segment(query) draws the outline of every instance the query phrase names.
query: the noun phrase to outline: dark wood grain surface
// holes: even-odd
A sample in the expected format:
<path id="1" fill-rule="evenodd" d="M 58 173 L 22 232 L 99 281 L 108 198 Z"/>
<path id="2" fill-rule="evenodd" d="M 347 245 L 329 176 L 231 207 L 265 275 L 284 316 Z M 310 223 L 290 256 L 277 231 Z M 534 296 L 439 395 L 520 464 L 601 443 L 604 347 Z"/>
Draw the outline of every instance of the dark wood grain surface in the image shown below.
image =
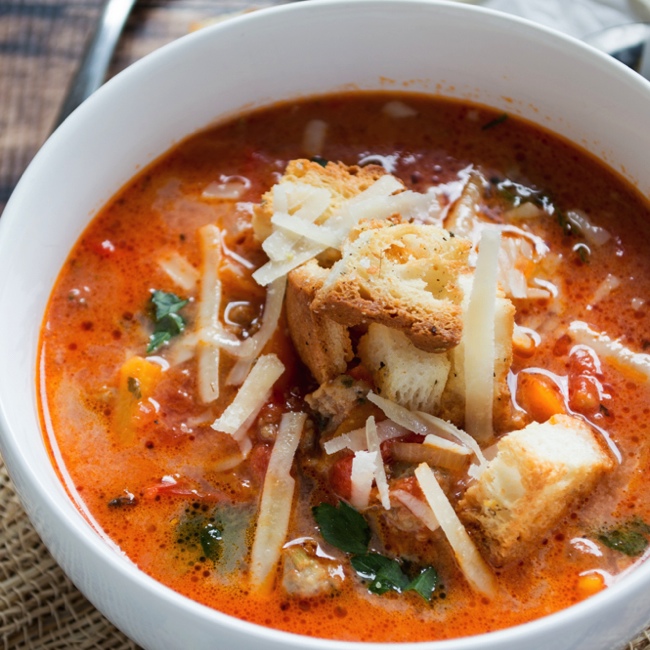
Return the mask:
<path id="1" fill-rule="evenodd" d="M 26 166 L 49 135 L 65 94 L 102 7 L 102 0 L 0 0 L 0 215 Z M 104 619 L 64 576 L 38 538 L 24 514 L 0 458 L 0 649 L 15 650 L 22 648 L 49 650 L 69 648 L 134 649 L 135 645 Z M 276 4 L 278 0 L 197 0 L 140 0 L 132 13 L 113 61 L 109 77 L 148 53 L 212 20 L 253 8 Z M 650 647 L 647 635 L 642 635 L 628 645 L 631 650 L 640 650 Z"/>
<path id="2" fill-rule="evenodd" d="M 0 214 L 24 169 L 49 135 L 68 87 L 103 6 L 102 0 L 0 0 Z M 248 0 L 140 0 L 134 8 L 114 57 L 109 76 L 116 73 L 143 56 L 211 20 L 254 7 L 266 6 L 275 2 L 264 1 L 254 4 Z"/>

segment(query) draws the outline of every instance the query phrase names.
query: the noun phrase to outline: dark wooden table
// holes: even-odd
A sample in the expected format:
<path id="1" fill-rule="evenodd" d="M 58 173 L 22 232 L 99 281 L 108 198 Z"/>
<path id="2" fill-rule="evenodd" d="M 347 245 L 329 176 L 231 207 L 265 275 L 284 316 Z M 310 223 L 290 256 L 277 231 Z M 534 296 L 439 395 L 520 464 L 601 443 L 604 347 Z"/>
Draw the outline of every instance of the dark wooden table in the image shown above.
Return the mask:
<path id="1" fill-rule="evenodd" d="M 87 40 L 100 13 L 103 0 L 0 0 L 0 215 L 21 175 L 50 132 L 67 88 L 75 71 Z M 23 512 L 0 458 L 0 650 L 50 650 L 94 648 L 124 650 L 137 647 L 95 610 L 65 577 L 40 541 Z M 142 56 L 208 22 L 232 14 L 281 2 L 279 0 L 140 0 L 130 18 L 113 61 L 109 76 L 115 74 Z M 650 648 L 649 637 L 642 635 L 628 645 L 631 650 Z"/>
<path id="2" fill-rule="evenodd" d="M 102 0 L 0 0 L 0 214 L 22 173 L 36 152 L 49 135 L 65 93 L 103 5 Z M 115 74 L 146 54 L 213 19 L 252 8 L 275 4 L 273 0 L 140 0 L 135 6 L 115 55 L 109 76 Z"/>

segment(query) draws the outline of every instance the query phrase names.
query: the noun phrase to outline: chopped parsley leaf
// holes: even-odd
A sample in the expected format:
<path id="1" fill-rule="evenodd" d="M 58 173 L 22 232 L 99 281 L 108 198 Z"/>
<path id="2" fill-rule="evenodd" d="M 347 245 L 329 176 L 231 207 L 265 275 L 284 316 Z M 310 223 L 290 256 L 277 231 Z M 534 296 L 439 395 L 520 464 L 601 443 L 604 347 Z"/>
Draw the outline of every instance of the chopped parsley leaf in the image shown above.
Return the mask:
<path id="1" fill-rule="evenodd" d="M 409 571 L 405 571 L 404 564 L 378 553 L 367 552 L 371 534 L 370 529 L 364 517 L 356 510 L 341 500 L 338 507 L 324 502 L 312 509 L 316 521 L 325 540 L 334 546 L 352 555 L 350 561 L 353 568 L 361 578 L 370 581 L 368 589 L 371 593 L 380 595 L 392 591 L 399 593 L 414 591 L 427 601 L 431 600 L 434 591 L 438 584 L 438 574 L 432 566 L 423 567 L 415 576 Z"/>
<path id="2" fill-rule="evenodd" d="M 174 294 L 156 290 L 152 293 L 151 300 L 152 312 L 155 325 L 154 333 L 150 337 L 147 352 L 149 354 L 155 351 L 161 346 L 185 330 L 185 320 L 178 312 L 187 304 L 188 300 L 180 298 Z"/>
<path id="3" fill-rule="evenodd" d="M 641 555 L 645 551 L 648 546 L 648 541 L 646 536 L 650 534 L 650 526 L 639 518 L 635 518 L 619 527 L 602 530 L 597 535 L 597 539 L 607 547 L 629 556 L 634 557 Z"/>
<path id="4" fill-rule="evenodd" d="M 338 507 L 325 503 L 315 506 L 312 511 L 322 535 L 327 542 L 343 551 L 354 554 L 366 554 L 371 534 L 369 526 L 363 516 L 353 508 L 341 500 Z"/>
<path id="5" fill-rule="evenodd" d="M 508 119 L 508 113 L 503 113 L 497 117 L 481 126 L 481 130 L 487 130 L 492 128 L 502 123 Z"/>

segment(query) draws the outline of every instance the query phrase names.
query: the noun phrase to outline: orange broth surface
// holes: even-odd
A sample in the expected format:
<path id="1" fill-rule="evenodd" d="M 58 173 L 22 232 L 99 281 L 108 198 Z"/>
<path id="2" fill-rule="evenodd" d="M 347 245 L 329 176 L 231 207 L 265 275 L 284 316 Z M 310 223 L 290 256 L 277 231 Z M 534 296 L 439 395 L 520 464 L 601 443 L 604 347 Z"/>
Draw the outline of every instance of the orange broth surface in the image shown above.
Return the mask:
<path id="1" fill-rule="evenodd" d="M 250 227 L 251 207 L 279 178 L 289 160 L 305 157 L 302 145 L 305 126 L 315 118 L 329 125 L 321 158 L 348 164 L 382 163 L 411 189 L 422 192 L 434 185 L 461 180 L 469 165 L 482 173 L 487 188 L 481 210 L 498 223 L 515 193 L 530 188 L 545 200 L 549 213 L 523 226 L 546 242 L 558 267 L 552 281 L 559 294 L 554 300 L 515 300 L 517 323 L 535 329 L 541 341 L 533 351 L 513 357 L 512 386 L 521 386 L 522 369 L 542 369 L 568 381 L 579 372 L 566 334 L 569 323 L 579 319 L 638 353 L 650 347 L 648 322 L 650 210 L 637 193 L 593 158 L 539 128 L 481 107 L 411 95 L 356 94 L 277 105 L 191 136 L 140 173 L 97 214 L 72 251 L 56 283 L 42 329 L 40 393 L 50 444 L 57 449 L 70 481 L 68 489 L 101 529 L 140 569 L 181 594 L 235 617 L 294 633 L 334 639 L 366 641 L 419 641 L 460 637 L 509 627 L 556 612 L 589 596 L 579 575 L 598 571 L 606 586 L 642 556 L 629 557 L 599 542 L 598 531 L 633 519 L 650 522 L 650 491 L 644 478 L 650 451 L 647 428 L 650 391 L 646 378 L 601 358 L 599 404 L 587 406 L 583 417 L 608 435 L 622 459 L 585 500 L 572 506 L 523 559 L 493 568 L 499 588 L 494 600 L 473 592 L 465 580 L 441 531 L 400 542 L 374 535 L 371 548 L 398 559 L 415 557 L 436 569 L 440 580 L 429 603 L 415 592 L 372 594 L 351 568 L 346 554 L 323 542 L 310 509 L 322 502 L 337 503 L 339 496 L 331 465 L 318 444 L 315 417 L 308 421 L 317 441 L 301 445 L 292 468 L 297 487 L 287 541 L 311 538 L 344 576 L 338 588 L 314 597 L 292 595 L 278 587 L 268 595 L 256 595 L 248 588 L 247 565 L 258 503 L 272 442 L 267 434 L 285 410 L 307 410 L 303 398 L 318 386 L 295 353 L 283 319 L 264 352 L 275 352 L 287 368 L 251 429 L 253 448 L 246 461 L 224 471 L 222 462 L 237 452 L 232 438 L 209 427 L 232 400 L 236 389 L 224 385 L 234 359 L 221 354 L 222 395 L 213 405 L 197 400 L 195 357 L 174 361 L 175 341 L 153 353 L 172 361 L 150 396 L 135 409 L 128 436 L 115 425 L 120 368 L 133 354 L 144 357 L 152 328 L 148 304 L 153 289 L 192 299 L 160 268 L 160 257 L 178 252 L 198 270 L 201 262 L 196 230 L 208 222 L 222 229 L 222 323 L 238 337 L 251 334 L 263 316 L 265 292 L 250 276 L 266 259 Z M 581 248 L 582 238 L 562 223 L 562 213 L 578 208 L 612 236 L 604 246 Z M 205 187 L 231 177 L 246 178 L 244 193 L 235 200 L 205 197 Z M 207 558 L 195 531 L 211 521 L 223 533 L 221 558 Z M 386 103 L 397 98 L 417 110 L 417 115 L 398 119 L 382 111 Z M 621 282 L 596 301 L 596 291 L 610 274 Z M 183 309 L 189 330 L 196 315 L 195 299 Z M 449 496 L 455 503 L 466 479 L 458 478 Z"/>

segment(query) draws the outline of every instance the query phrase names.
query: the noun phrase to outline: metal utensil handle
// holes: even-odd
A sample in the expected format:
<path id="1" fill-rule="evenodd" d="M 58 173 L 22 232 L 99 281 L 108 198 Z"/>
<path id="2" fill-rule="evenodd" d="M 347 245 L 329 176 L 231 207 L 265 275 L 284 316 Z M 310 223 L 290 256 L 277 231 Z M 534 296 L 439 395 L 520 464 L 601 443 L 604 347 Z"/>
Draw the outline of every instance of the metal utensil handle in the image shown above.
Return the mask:
<path id="1" fill-rule="evenodd" d="M 68 116 L 75 109 L 103 83 L 114 51 L 122 31 L 136 0 L 107 0 L 93 35 L 86 48 L 81 62 L 67 93 L 54 126 L 55 130 Z"/>

